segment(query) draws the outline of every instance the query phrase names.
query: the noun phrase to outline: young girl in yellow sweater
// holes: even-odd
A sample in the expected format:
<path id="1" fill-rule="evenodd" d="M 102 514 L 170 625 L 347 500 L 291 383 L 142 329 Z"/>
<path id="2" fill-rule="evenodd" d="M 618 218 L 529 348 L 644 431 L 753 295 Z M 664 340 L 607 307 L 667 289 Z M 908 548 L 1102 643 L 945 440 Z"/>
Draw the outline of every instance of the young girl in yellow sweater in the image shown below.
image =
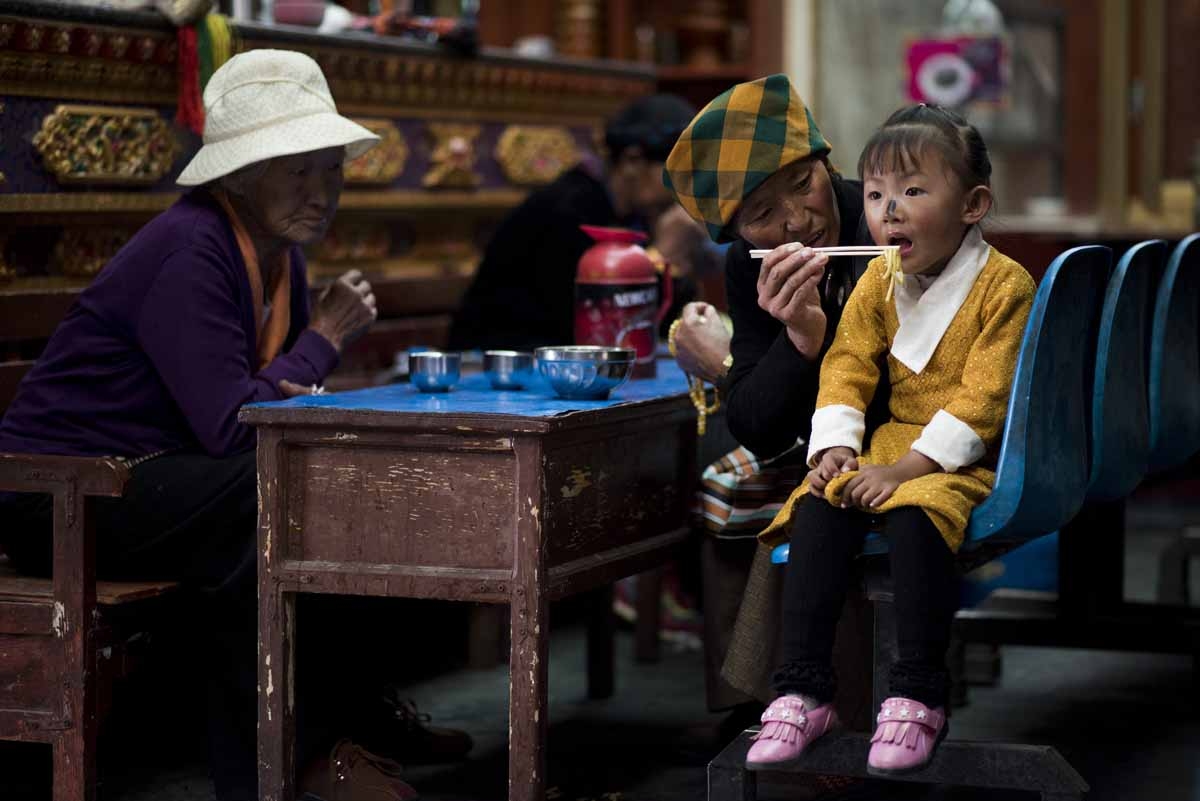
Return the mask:
<path id="1" fill-rule="evenodd" d="M 885 774 L 912 771 L 927 764 L 946 730 L 944 710 L 949 687 L 945 658 L 958 590 L 954 556 L 962 541 L 970 513 L 990 492 L 1016 359 L 1035 288 L 1026 270 L 985 243 L 978 225 L 991 208 L 990 160 L 980 133 L 954 112 L 922 104 L 894 113 L 867 144 L 859 162 L 869 228 L 876 244 L 900 247 L 901 272 L 889 271 L 883 257 L 874 260 L 849 299 L 823 366 L 808 452 L 811 473 L 760 537 L 768 542 L 782 541 L 790 529 L 790 552 L 784 591 L 783 661 L 773 681 L 780 696 L 762 715 L 763 728 L 746 757 L 751 769 L 789 762 L 838 722 L 832 704 L 836 681 L 831 664 L 834 635 L 856 556 L 869 529 L 880 527 L 888 541 L 895 602 L 898 656 L 889 676 L 891 697 L 882 705 L 868 760 L 868 771 Z M 890 419 L 874 432 L 864 450 L 864 415 L 885 366 L 891 389 Z"/>

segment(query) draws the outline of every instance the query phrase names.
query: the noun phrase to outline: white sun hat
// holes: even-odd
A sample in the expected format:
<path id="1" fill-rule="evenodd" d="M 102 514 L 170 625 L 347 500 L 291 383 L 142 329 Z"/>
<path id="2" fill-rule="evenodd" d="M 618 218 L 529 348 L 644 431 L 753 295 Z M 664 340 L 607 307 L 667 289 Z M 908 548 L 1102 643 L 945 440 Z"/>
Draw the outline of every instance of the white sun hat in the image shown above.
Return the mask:
<path id="1" fill-rule="evenodd" d="M 380 141 L 378 135 L 339 114 L 321 69 L 311 57 L 294 51 L 262 49 L 235 55 L 213 74 L 204 91 L 205 123 L 202 146 L 176 181 L 181 186 L 202 185 L 259 161 L 344 145 L 347 159 L 356 158 Z"/>

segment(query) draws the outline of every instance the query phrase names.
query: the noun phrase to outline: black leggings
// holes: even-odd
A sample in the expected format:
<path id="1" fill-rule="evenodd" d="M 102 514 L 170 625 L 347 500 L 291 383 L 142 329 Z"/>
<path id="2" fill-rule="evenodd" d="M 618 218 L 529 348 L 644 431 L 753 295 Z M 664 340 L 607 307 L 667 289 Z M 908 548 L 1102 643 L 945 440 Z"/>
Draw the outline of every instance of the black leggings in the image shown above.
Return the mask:
<path id="1" fill-rule="evenodd" d="M 873 519 L 882 519 L 888 543 L 894 594 L 898 655 L 889 675 L 890 693 L 912 699 L 933 708 L 946 705 L 950 681 L 945 662 L 953 616 L 958 607 L 959 583 L 953 554 L 928 516 L 918 507 L 903 507 L 876 517 L 855 509 L 841 509 L 817 498 L 807 498 L 799 505 L 793 526 L 784 589 L 782 663 L 774 678 L 775 689 L 782 694 L 804 694 L 823 702 L 832 701 L 836 691 L 836 677 L 831 663 L 834 637 L 852 574 L 852 562 L 859 553 Z"/>

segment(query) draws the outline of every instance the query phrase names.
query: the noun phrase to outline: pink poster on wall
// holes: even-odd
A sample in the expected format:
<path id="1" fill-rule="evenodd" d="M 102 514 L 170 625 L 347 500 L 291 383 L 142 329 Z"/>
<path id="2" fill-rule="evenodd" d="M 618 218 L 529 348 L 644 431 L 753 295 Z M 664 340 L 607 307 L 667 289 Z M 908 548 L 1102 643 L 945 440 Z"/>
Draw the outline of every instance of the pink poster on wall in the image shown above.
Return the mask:
<path id="1" fill-rule="evenodd" d="M 907 73 L 907 98 L 913 102 L 924 102 L 953 107 L 973 103 L 1000 105 L 1006 103 L 1010 77 L 1009 48 L 1005 37 L 992 35 L 984 36 L 959 35 L 950 37 L 929 37 L 912 39 L 906 44 L 905 65 Z"/>

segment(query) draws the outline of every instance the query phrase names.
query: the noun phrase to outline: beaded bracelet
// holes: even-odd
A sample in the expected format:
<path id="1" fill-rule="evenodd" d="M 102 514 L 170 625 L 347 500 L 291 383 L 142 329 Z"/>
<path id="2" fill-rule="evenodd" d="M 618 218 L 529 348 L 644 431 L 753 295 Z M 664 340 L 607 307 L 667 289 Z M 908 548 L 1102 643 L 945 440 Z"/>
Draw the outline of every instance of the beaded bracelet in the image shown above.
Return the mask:
<path id="1" fill-rule="evenodd" d="M 697 433 L 701 436 L 705 435 L 707 426 L 707 416 L 716 412 L 720 407 L 720 399 L 719 390 L 714 384 L 713 391 L 713 401 L 711 405 L 708 404 L 703 379 L 688 374 L 687 378 L 689 387 L 688 394 L 697 412 Z M 668 348 L 672 357 L 678 358 L 676 342 L 677 332 L 683 320 L 679 318 L 672 322 L 668 330 Z"/>

